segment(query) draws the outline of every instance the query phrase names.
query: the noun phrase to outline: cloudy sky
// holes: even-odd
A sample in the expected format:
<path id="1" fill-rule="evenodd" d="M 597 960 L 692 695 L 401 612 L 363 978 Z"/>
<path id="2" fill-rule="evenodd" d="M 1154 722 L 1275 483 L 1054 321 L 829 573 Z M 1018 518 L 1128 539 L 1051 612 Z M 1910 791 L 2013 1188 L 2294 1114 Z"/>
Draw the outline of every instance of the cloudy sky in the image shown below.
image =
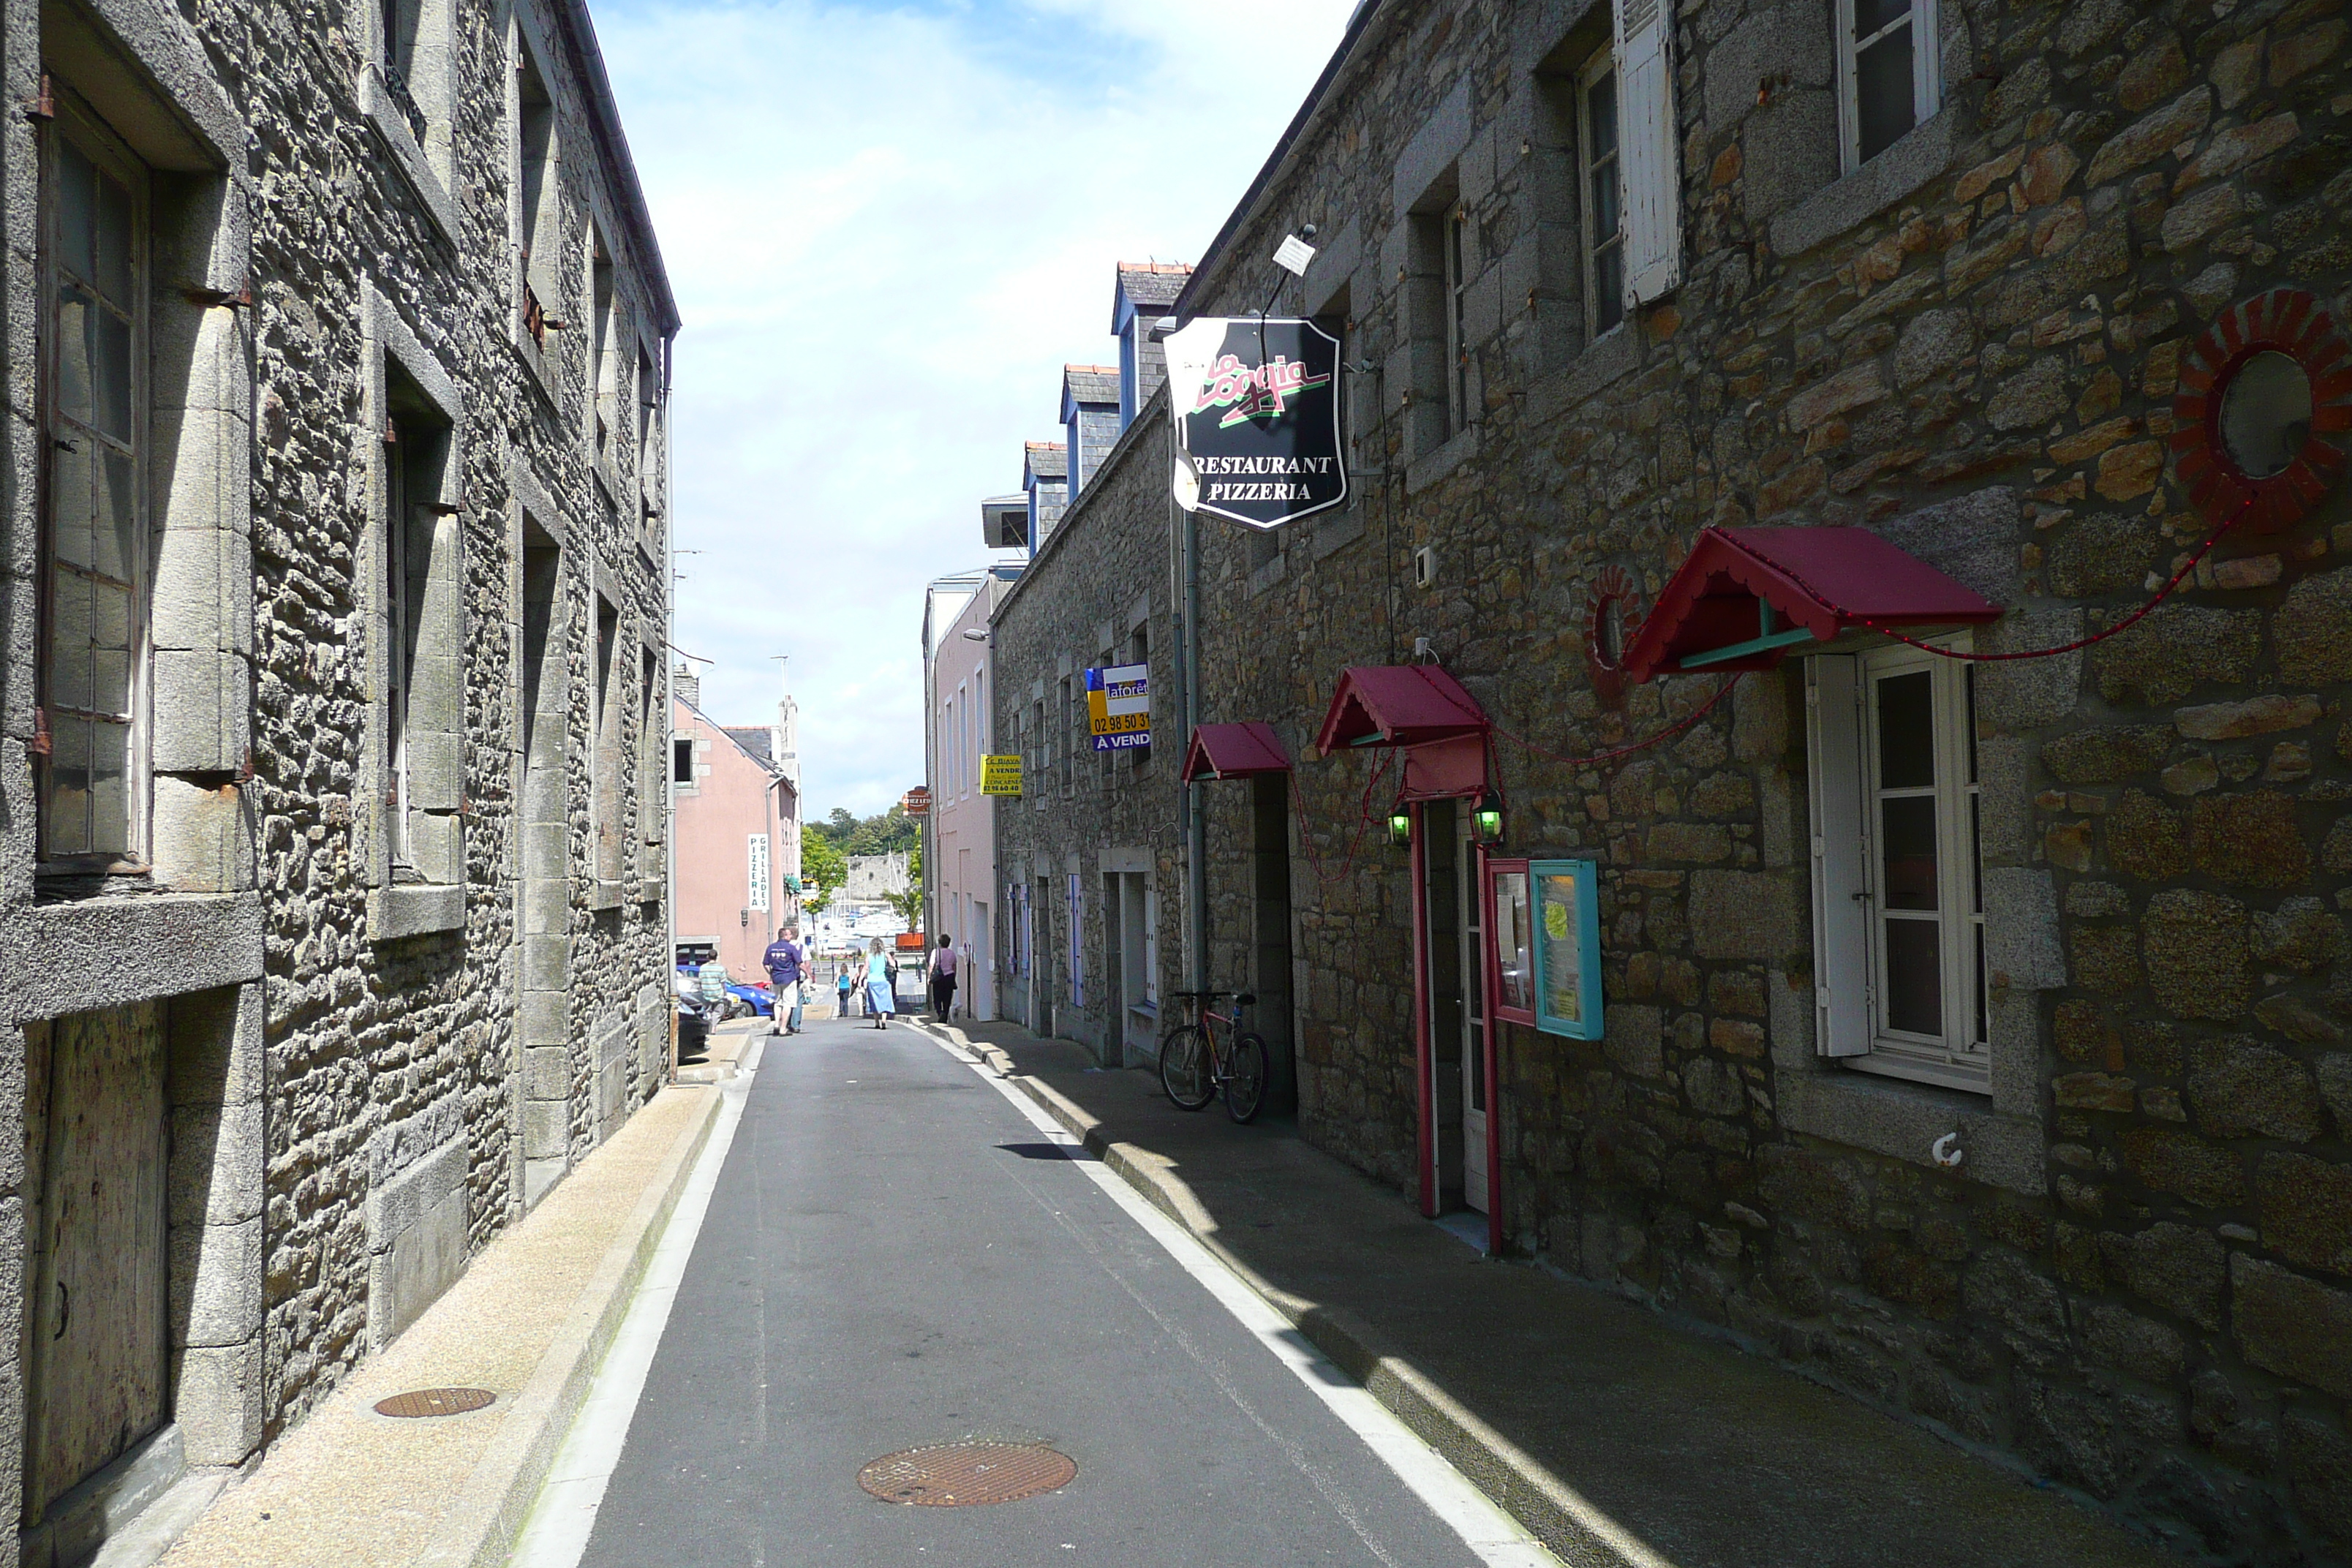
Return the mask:
<path id="1" fill-rule="evenodd" d="M 1214 236 L 1336 45 L 1354 0 L 911 0 L 901 5 L 596 0 L 600 37 L 686 324 L 679 340 L 675 407 L 677 540 L 681 551 L 676 641 L 707 659 L 703 707 L 726 723 L 767 722 L 780 685 L 773 655 L 788 655 L 800 703 L 806 810 L 877 811 L 921 778 L 919 621 L 928 580 L 985 563 L 977 502 L 1018 488 L 1022 440 L 1054 438 L 1061 364 L 1117 360 L 1108 327 L 1115 260 L 1190 260 Z"/>

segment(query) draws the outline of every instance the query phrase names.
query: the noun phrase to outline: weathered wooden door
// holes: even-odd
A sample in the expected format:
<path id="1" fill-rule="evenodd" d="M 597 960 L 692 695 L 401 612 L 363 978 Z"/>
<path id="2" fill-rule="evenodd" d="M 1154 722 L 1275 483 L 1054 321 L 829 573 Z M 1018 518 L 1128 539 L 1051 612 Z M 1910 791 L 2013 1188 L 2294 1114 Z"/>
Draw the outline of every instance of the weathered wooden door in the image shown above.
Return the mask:
<path id="1" fill-rule="evenodd" d="M 34 1292 L 26 1315 L 27 1388 L 25 1506 L 28 1521 L 81 1479 L 115 1458 L 163 1419 L 166 1401 L 166 1165 L 165 1029 L 163 1005 L 152 1004 L 68 1016 L 27 1030 L 27 1169 L 37 1175 L 31 1267 Z"/>

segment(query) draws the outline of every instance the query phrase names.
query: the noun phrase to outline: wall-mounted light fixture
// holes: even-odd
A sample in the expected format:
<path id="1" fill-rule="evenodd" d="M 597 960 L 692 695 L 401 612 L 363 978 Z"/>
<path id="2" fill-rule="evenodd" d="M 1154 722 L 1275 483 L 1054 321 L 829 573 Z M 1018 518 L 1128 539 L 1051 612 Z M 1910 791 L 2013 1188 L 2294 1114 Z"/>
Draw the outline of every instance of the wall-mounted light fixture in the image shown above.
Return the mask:
<path id="1" fill-rule="evenodd" d="M 1389 838 L 1392 847 L 1410 847 L 1412 836 L 1412 820 L 1409 810 L 1399 809 L 1391 814 L 1388 820 Z"/>
<path id="2" fill-rule="evenodd" d="M 1503 802 L 1498 793 L 1489 787 L 1479 798 L 1472 817 L 1474 837 L 1478 844 L 1490 847 L 1500 842 L 1503 836 L 1504 823 Z"/>
<path id="3" fill-rule="evenodd" d="M 961 634 L 964 639 L 982 643 L 990 642 L 992 634 L 984 628 L 967 627 Z"/>

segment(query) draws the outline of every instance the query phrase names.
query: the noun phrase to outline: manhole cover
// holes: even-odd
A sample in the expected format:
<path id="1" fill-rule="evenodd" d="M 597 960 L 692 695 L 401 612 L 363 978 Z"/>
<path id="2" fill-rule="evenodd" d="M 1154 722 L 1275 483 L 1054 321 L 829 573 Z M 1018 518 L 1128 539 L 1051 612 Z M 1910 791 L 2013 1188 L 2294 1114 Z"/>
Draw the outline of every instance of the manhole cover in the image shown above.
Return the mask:
<path id="1" fill-rule="evenodd" d="M 1004 1502 L 1057 1489 L 1075 1479 L 1076 1465 L 1066 1456 L 1044 1446 L 998 1443 L 967 1443 L 920 1447 L 884 1457 L 869 1463 L 857 1475 L 858 1485 L 873 1496 L 887 1502 L 931 1506 L 962 1506 Z"/>
<path id="2" fill-rule="evenodd" d="M 478 1388 L 446 1387 L 405 1392 L 377 1402 L 373 1408 L 381 1415 L 395 1417 L 423 1417 L 450 1415 L 477 1410 L 494 1404 L 496 1396 L 492 1392 Z"/>

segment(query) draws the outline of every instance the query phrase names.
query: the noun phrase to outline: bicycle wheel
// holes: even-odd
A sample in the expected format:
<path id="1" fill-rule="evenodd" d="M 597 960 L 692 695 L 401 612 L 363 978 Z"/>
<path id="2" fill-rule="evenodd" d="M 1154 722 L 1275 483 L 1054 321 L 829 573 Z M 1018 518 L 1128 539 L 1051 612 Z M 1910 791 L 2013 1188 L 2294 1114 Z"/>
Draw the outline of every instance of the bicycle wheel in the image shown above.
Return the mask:
<path id="1" fill-rule="evenodd" d="M 1262 1038 L 1253 1034 L 1242 1034 L 1235 1043 L 1224 1085 L 1225 1100 L 1229 1115 L 1235 1123 L 1246 1124 L 1253 1121 L 1262 1107 L 1268 1073 L 1268 1055 Z"/>
<path id="2" fill-rule="evenodd" d="M 1160 1068 L 1162 1085 L 1171 1100 L 1185 1110 L 1203 1110 L 1214 1095 L 1216 1086 L 1211 1068 L 1209 1045 L 1198 1026 L 1185 1025 L 1171 1031 L 1160 1042 Z"/>

